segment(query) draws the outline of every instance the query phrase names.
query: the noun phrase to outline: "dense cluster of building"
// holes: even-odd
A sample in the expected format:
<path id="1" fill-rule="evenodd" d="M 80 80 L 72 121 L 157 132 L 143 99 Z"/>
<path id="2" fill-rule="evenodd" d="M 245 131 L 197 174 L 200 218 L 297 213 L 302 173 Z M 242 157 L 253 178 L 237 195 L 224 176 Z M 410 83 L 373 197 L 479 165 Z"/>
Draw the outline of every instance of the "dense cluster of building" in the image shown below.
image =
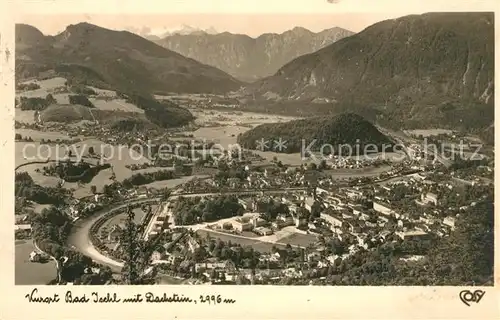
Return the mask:
<path id="1" fill-rule="evenodd" d="M 280 245 L 280 230 L 287 230 L 287 234 L 295 232 L 314 236 L 309 243 L 297 246 L 307 248 L 301 260 L 309 265 L 309 270 L 319 270 L 346 259 L 361 249 L 369 250 L 387 242 L 423 243 L 437 237 L 445 237 L 454 229 L 460 212 L 474 206 L 476 202 L 470 201 L 456 208 L 443 201 L 447 191 L 458 193 L 463 192 L 463 185 L 454 184 L 450 176 L 444 179 L 439 173 L 441 182 L 436 182 L 433 175 L 422 173 L 414 173 L 391 182 L 350 187 L 335 187 L 326 185 L 300 190 L 284 191 L 280 194 L 269 195 L 264 193 L 240 198 L 239 202 L 245 210 L 245 214 L 205 225 L 207 229 L 215 232 L 246 237 Z M 247 278 L 258 279 L 264 274 L 268 277 L 301 277 L 303 269 L 281 264 L 279 249 L 277 252 L 261 252 L 259 259 L 267 265 L 277 263 L 275 267 L 255 271 Z M 212 257 L 195 265 L 196 271 L 202 270 L 209 280 L 220 279 L 220 273 L 225 273 L 224 281 L 233 281 L 236 276 L 241 277 L 245 270 L 234 271 L 235 267 L 228 267 L 232 263 Z M 266 216 L 262 204 L 268 202 L 279 203 L 286 206 L 287 210 L 270 218 Z M 335 252 L 325 249 L 325 243 L 334 239 L 342 249 Z M 186 246 L 194 250 L 200 246 L 194 239 Z M 159 222 L 159 232 L 163 226 L 168 217 L 166 212 Z M 164 255 L 155 257 L 168 263 L 172 263 L 172 259 Z M 404 192 L 402 199 L 394 199 L 394 194 L 398 194 L 398 188 Z M 260 177 L 265 178 L 270 176 L 270 171 L 260 172 Z M 217 276 L 205 270 L 216 270 Z M 186 244 L 177 240 L 177 245 L 181 246 Z M 177 259 L 182 259 L 182 255 L 178 255 Z"/>

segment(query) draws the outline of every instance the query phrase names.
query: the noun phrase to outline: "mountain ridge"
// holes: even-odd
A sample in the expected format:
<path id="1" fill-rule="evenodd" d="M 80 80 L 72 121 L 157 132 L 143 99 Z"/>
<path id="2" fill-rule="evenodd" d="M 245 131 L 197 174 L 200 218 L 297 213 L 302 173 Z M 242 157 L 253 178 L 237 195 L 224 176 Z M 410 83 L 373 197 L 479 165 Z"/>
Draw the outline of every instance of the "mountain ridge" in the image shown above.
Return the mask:
<path id="1" fill-rule="evenodd" d="M 75 25 L 70 25 L 62 32 L 54 36 L 33 36 L 35 27 L 29 28 L 24 25 L 16 25 L 16 52 L 20 55 L 16 62 L 16 74 L 21 78 L 31 74 L 37 74 L 42 70 L 53 70 L 65 66 L 69 75 L 76 73 L 73 69 L 85 70 L 87 76 L 93 75 L 95 81 L 107 84 L 120 91 L 135 91 L 148 94 L 169 92 L 202 93 L 222 93 L 240 88 L 241 83 L 226 73 L 215 68 L 185 57 L 180 54 L 162 47 L 135 34 L 127 31 L 116 31 L 85 23 L 80 23 Z M 25 34 L 27 30 L 31 30 L 30 35 Z M 23 45 L 17 47 L 18 43 Z"/>
<path id="2" fill-rule="evenodd" d="M 333 42 L 355 33 L 338 27 L 331 28 L 315 33 L 302 27 L 296 27 L 281 33 L 266 33 L 254 38 L 244 34 L 234 34 L 226 31 L 218 34 L 205 34 L 171 35 L 155 42 L 171 50 L 206 64 L 214 66 L 243 81 L 253 81 L 260 78 L 271 75 L 286 63 L 301 55 L 315 51 Z"/>
<path id="3" fill-rule="evenodd" d="M 324 99 L 338 106 L 343 105 L 345 109 L 353 108 L 377 110 L 387 123 L 406 124 L 410 123 L 435 125 L 446 124 L 459 127 L 468 126 L 477 128 L 489 125 L 493 119 L 494 77 L 494 33 L 492 13 L 431 13 L 420 15 L 413 15 L 379 22 L 352 36 L 344 38 L 315 52 L 298 57 L 281 68 L 273 75 L 246 86 L 246 92 L 251 95 L 277 97 L 278 100 L 305 101 Z M 467 120 L 478 122 L 471 125 Z"/>

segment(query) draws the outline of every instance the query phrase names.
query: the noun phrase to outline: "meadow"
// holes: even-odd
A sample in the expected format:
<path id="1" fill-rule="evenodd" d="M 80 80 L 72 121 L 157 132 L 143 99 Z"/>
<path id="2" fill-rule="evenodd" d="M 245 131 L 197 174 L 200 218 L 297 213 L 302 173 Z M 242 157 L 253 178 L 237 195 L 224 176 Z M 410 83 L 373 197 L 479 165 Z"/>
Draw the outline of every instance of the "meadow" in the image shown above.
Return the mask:
<path id="1" fill-rule="evenodd" d="M 50 106 L 42 112 L 42 119 L 45 121 L 51 121 L 64 122 L 84 120 L 93 120 L 93 116 L 86 107 L 75 105 L 70 105 L 69 96 L 74 93 L 68 92 L 68 88 L 66 85 L 66 79 L 61 77 L 37 81 L 29 81 L 23 82 L 23 84 L 34 83 L 38 84 L 41 88 L 35 90 L 21 91 L 16 91 L 16 97 L 36 98 L 44 98 L 50 93 L 56 100 L 58 104 Z M 144 113 L 144 111 L 136 106 L 125 101 L 125 99 L 117 98 L 116 91 L 105 90 L 92 87 L 88 87 L 96 92 L 96 95 L 90 96 L 89 100 L 92 102 L 97 110 L 106 111 L 121 111 L 129 113 Z M 30 110 L 21 110 L 17 108 L 15 114 L 16 121 L 27 123 L 34 123 L 34 111 Z"/>
<path id="2" fill-rule="evenodd" d="M 15 285 L 44 285 L 57 278 L 57 271 L 56 264 L 53 260 L 43 263 L 29 262 L 29 254 L 36 249 L 35 248 L 31 240 L 16 240 L 15 247 Z"/>
<path id="3" fill-rule="evenodd" d="M 35 116 L 35 111 L 31 110 L 21 110 L 20 108 L 16 108 L 15 111 L 15 115 L 14 120 L 21 123 L 33 124 L 35 123 L 34 114 Z"/>
<path id="4" fill-rule="evenodd" d="M 127 165 L 149 163 L 148 160 L 135 151 L 130 149 L 126 146 L 122 146 L 108 145 L 97 139 L 88 139 L 70 146 L 74 156 L 83 157 L 84 161 L 89 161 L 97 163 L 100 159 L 88 159 L 88 150 L 92 147 L 97 154 L 103 154 L 103 163 L 110 163 L 112 167 L 101 171 L 94 177 L 90 183 L 85 184 L 71 183 L 67 182 L 62 185 L 67 189 L 74 189 L 74 197 L 80 198 L 92 195 L 91 189 L 92 185 L 96 186 L 97 192 L 101 192 L 105 185 L 110 185 L 113 181 L 111 178 L 114 171 L 116 181 L 122 181 L 132 176 L 135 172 L 125 167 Z M 50 158 L 50 160 L 64 159 L 66 155 L 66 148 L 62 146 L 50 145 L 42 145 L 37 142 L 15 142 L 15 162 L 16 166 L 27 164 L 17 169 L 16 172 L 28 172 L 36 184 L 56 187 L 60 179 L 54 176 L 47 176 L 43 175 L 42 170 L 44 166 L 50 165 L 54 162 L 26 164 L 34 161 L 43 162 Z M 185 182 L 182 179 L 178 184 Z"/>
<path id="5" fill-rule="evenodd" d="M 105 230 L 109 231 L 113 225 L 125 224 L 127 220 L 127 214 L 126 212 L 122 212 L 118 214 L 105 221 L 99 229 L 99 233 L 104 231 Z M 145 215 L 145 212 L 139 207 L 140 208 L 135 208 L 132 210 L 135 214 L 134 219 L 134 223 L 139 224 L 140 224 Z M 151 206 L 154 213 L 158 206 L 156 205 Z"/>
<path id="6" fill-rule="evenodd" d="M 195 178 L 199 178 L 200 179 L 208 177 L 209 176 L 203 175 L 197 175 L 193 176 L 186 176 L 174 179 L 160 181 L 156 181 L 148 184 L 145 184 L 144 187 L 151 188 L 155 189 L 174 188 L 187 182 Z"/>
<path id="7" fill-rule="evenodd" d="M 442 134 L 452 134 L 453 132 L 452 130 L 446 129 L 415 129 L 413 130 L 406 130 L 404 131 L 406 134 L 419 136 L 420 134 L 424 137 L 434 136 Z"/>
<path id="8" fill-rule="evenodd" d="M 144 113 L 144 110 L 141 109 L 134 105 L 127 102 L 123 99 L 104 100 L 100 99 L 91 98 L 89 99 L 97 109 L 102 110 L 114 111 L 115 110 L 126 111 L 124 112 Z"/>
<path id="9" fill-rule="evenodd" d="M 315 243 L 317 239 L 315 235 L 309 234 L 293 233 L 285 237 L 279 239 L 279 243 L 284 244 L 289 244 L 293 246 L 307 247 L 309 245 Z"/>
<path id="10" fill-rule="evenodd" d="M 56 139 L 64 139 L 68 140 L 72 139 L 68 135 L 61 132 L 51 131 L 44 131 L 29 129 L 22 128 L 14 130 L 16 134 L 20 134 L 23 137 L 30 137 L 34 141 L 41 141 L 42 139 L 56 141 Z"/>
<path id="11" fill-rule="evenodd" d="M 254 239 L 236 237 L 232 235 L 228 234 L 220 233 L 207 230 L 200 230 L 202 229 L 196 231 L 200 236 L 205 237 L 208 235 L 212 238 L 221 240 L 226 242 L 229 241 L 239 244 L 242 246 L 250 246 L 254 248 L 254 250 L 258 251 L 262 253 L 270 253 L 273 246 L 284 248 L 287 246 L 269 242 L 265 242 Z"/>
<path id="12" fill-rule="evenodd" d="M 61 77 L 55 77 L 50 79 L 40 80 L 32 80 L 21 82 L 23 84 L 35 83 L 41 87 L 38 89 L 26 91 L 16 91 L 16 96 L 35 97 L 46 97 L 47 94 L 52 93 L 59 88 L 65 88 L 66 79 Z"/>

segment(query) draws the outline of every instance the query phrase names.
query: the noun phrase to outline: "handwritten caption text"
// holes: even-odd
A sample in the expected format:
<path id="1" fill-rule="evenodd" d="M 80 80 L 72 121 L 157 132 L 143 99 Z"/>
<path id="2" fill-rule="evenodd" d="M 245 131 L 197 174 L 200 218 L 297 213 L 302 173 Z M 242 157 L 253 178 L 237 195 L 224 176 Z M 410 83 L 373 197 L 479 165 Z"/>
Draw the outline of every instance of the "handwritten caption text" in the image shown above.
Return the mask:
<path id="1" fill-rule="evenodd" d="M 213 305 L 222 304 L 234 304 L 236 300 L 224 297 L 218 294 L 199 295 L 198 297 L 188 297 L 181 294 L 173 293 L 167 293 L 159 294 L 151 292 L 141 293 L 136 293 L 127 297 L 121 296 L 115 292 L 113 293 L 103 293 L 94 291 L 94 292 L 78 295 L 69 290 L 68 290 L 63 297 L 56 293 L 49 295 L 41 295 L 36 287 L 31 292 L 25 295 L 25 298 L 31 303 L 43 303 L 47 304 L 56 303 L 138 303 L 178 303 L 209 304 Z"/>

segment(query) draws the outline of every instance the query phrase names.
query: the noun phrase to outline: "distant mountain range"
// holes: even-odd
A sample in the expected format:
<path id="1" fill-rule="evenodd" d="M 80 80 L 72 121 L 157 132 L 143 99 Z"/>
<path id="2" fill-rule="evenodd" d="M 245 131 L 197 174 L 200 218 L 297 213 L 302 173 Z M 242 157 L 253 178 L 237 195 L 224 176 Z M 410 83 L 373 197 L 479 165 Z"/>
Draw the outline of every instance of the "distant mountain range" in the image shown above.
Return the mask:
<path id="1" fill-rule="evenodd" d="M 239 89 L 240 103 L 248 105 L 262 105 L 271 113 L 275 103 L 281 110 L 291 103 L 294 108 L 303 108 L 311 114 L 313 109 L 324 110 L 330 113 L 354 112 L 377 124 L 406 128 L 443 127 L 472 131 L 492 137 L 494 116 L 494 13 L 434 13 L 407 16 L 377 23 L 356 34 L 339 28 L 335 28 L 316 33 L 298 27 L 280 34 L 264 34 L 255 39 L 245 35 L 237 35 L 226 32 L 218 34 L 183 29 L 186 34 L 174 34 L 154 43 L 128 31 L 113 31 L 85 23 L 70 26 L 63 32 L 55 36 L 45 36 L 36 28 L 26 25 L 16 25 L 16 78 L 21 79 L 51 72 L 81 82 L 120 91 L 159 94 L 169 92 L 196 93 L 225 93 Z M 252 83 L 242 83 L 260 78 L 266 77 Z"/>
<path id="2" fill-rule="evenodd" d="M 186 93 L 223 93 L 240 88 L 241 83 L 226 73 L 218 69 L 201 63 L 160 46 L 137 35 L 126 31 L 116 31 L 110 30 L 86 23 L 81 23 L 68 26 L 65 31 L 55 36 L 45 36 L 37 29 L 31 26 L 20 24 L 16 25 L 16 75 L 18 79 L 34 76 L 38 76 L 42 72 L 50 72 L 65 76 L 89 84 L 97 84 L 101 87 L 107 86 L 115 90 L 128 92 L 151 93 L 181 92 Z"/>
<path id="3" fill-rule="evenodd" d="M 192 93 L 223 93 L 240 88 L 242 83 L 220 70 L 203 64 L 162 47 L 139 36 L 126 31 L 113 31 L 86 23 L 68 26 L 65 31 L 55 36 L 46 36 L 32 26 L 20 24 L 16 25 L 16 82 L 29 78 L 48 78 L 61 75 L 73 85 L 88 85 L 116 91 L 129 102 L 144 110 L 145 123 L 166 127 L 171 127 L 185 125 L 194 118 L 189 111 L 170 102 L 159 103 L 151 95 L 171 92 Z M 75 118 L 85 118 L 80 107 L 54 106 L 43 111 L 43 118 L 55 121 L 69 121 Z M 135 115 L 133 119 L 143 121 L 143 117 Z M 120 118 L 129 121 L 130 115 Z"/>
<path id="4" fill-rule="evenodd" d="M 204 31 L 191 32 L 187 34 L 177 33 L 169 35 L 156 42 L 164 47 L 188 57 L 222 70 L 243 81 L 254 81 L 260 78 L 272 75 L 283 65 L 300 56 L 313 52 L 344 38 L 354 34 L 353 32 L 337 27 L 315 33 L 301 27 L 297 27 L 280 34 L 269 33 L 253 38 L 245 35 L 226 32 L 215 34 Z"/>
<path id="5" fill-rule="evenodd" d="M 152 29 L 148 27 L 137 28 L 135 27 L 131 27 L 125 28 L 129 31 L 137 34 L 149 40 L 154 41 L 160 40 L 166 37 L 173 35 L 178 35 L 201 34 L 216 34 L 219 32 L 213 27 L 203 29 L 183 24 L 178 27 L 169 28 L 165 27 L 161 28 L 156 28 Z"/>
<path id="6" fill-rule="evenodd" d="M 406 16 L 401 18 L 379 22 L 352 36 L 340 40 L 316 52 L 299 57 L 282 67 L 274 75 L 247 86 L 247 94 L 283 101 L 321 101 L 330 103 L 335 112 L 354 111 L 364 114 L 371 114 L 371 119 L 400 127 L 417 126 L 444 126 L 469 129 L 486 128 L 494 122 L 494 17 L 493 13 L 434 13 Z"/>

